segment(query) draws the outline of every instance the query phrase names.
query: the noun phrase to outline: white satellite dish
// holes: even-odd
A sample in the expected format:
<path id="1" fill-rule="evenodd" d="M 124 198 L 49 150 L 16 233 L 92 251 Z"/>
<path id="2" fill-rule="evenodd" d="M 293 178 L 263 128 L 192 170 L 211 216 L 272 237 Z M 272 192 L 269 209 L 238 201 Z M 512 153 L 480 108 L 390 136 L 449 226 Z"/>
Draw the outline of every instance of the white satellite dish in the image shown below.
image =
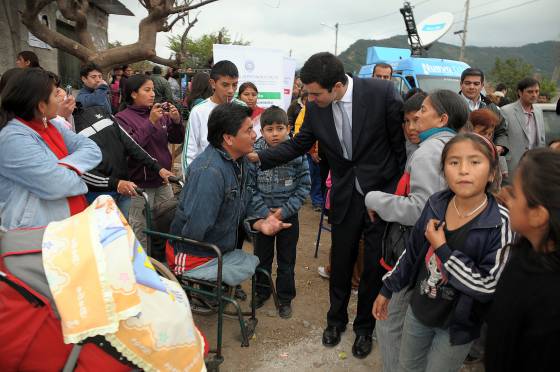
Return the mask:
<path id="1" fill-rule="evenodd" d="M 441 12 L 433 15 L 425 19 L 417 25 L 417 30 L 419 37 L 421 43 L 423 47 L 427 47 L 433 43 L 438 40 L 446 34 L 452 26 L 454 17 L 452 13 L 448 12 Z"/>

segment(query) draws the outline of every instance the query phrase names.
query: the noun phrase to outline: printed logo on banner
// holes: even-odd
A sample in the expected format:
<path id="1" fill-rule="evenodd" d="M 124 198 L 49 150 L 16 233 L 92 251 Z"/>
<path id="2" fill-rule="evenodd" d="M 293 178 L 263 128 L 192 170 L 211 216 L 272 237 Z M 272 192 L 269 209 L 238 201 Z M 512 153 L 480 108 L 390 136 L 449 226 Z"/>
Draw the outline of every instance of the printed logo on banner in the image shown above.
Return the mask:
<path id="1" fill-rule="evenodd" d="M 253 61 L 251 60 L 246 60 L 244 66 L 246 71 L 251 72 L 255 69 L 255 65 Z"/>

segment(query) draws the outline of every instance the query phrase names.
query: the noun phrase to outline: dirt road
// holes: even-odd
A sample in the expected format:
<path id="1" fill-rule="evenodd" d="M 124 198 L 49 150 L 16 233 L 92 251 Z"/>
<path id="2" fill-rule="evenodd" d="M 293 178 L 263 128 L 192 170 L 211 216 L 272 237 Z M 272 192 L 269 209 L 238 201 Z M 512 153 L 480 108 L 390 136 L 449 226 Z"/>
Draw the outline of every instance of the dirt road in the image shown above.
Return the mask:
<path id="1" fill-rule="evenodd" d="M 296 267 L 296 280 L 297 296 L 292 304 L 293 310 L 293 318 L 286 320 L 278 317 L 271 299 L 262 308 L 257 310 L 258 323 L 255 336 L 248 348 L 241 348 L 240 343 L 240 332 L 238 323 L 231 319 L 224 319 L 224 330 L 223 353 L 225 360 L 220 369 L 227 372 L 240 371 L 324 371 L 341 372 L 382 371 L 382 365 L 376 342 L 373 351 L 366 359 L 360 360 L 353 357 L 351 351 L 354 335 L 350 325 L 343 335 L 341 343 L 335 348 L 325 348 L 321 343 L 322 330 L 326 325 L 326 315 L 329 303 L 328 296 L 328 281 L 317 275 L 317 266 L 327 263 L 330 244 L 330 232 L 323 231 L 318 259 L 313 258 L 319 220 L 319 213 L 313 211 L 307 203 L 300 213 L 300 234 Z M 216 329 L 215 325 L 217 317 L 213 316 L 195 316 L 196 323 L 205 334 L 211 346 L 215 345 Z M 356 311 L 356 296 L 352 295 L 349 307 L 349 319 L 354 319 Z M 463 368 L 461 372 L 482 372 L 481 366 L 470 368 Z M 249 301 L 244 301 L 244 307 L 249 308 Z M 249 294 L 250 283 L 244 286 Z M 251 249 L 249 244 L 246 249 Z"/>

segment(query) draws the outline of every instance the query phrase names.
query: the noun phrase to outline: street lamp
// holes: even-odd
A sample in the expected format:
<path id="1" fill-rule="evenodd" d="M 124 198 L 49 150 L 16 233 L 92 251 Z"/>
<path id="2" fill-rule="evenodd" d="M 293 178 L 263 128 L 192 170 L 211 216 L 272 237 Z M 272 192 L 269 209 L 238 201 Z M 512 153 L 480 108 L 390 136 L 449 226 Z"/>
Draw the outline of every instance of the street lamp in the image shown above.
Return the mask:
<path id="1" fill-rule="evenodd" d="M 334 51 L 335 57 L 337 54 L 337 50 L 338 36 L 339 24 L 338 22 L 333 26 L 321 22 L 321 25 L 335 30 L 335 44 Z"/>

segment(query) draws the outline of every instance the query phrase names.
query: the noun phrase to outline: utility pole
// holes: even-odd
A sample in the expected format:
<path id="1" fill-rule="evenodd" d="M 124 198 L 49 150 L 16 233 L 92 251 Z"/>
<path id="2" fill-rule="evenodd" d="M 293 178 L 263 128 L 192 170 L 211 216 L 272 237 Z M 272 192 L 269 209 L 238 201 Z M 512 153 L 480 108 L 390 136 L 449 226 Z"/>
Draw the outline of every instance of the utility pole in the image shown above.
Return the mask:
<path id="1" fill-rule="evenodd" d="M 335 30 L 335 41 L 334 54 L 337 55 L 338 33 L 339 29 L 339 25 L 338 21 L 334 26 L 329 25 L 325 23 L 321 22 L 321 25 Z"/>
<path id="2" fill-rule="evenodd" d="M 334 27 L 335 27 L 335 46 L 334 51 L 335 57 L 337 54 L 337 49 L 338 37 L 339 23 L 337 22 Z"/>
<path id="3" fill-rule="evenodd" d="M 461 37 L 462 41 L 460 52 L 460 61 L 464 61 L 465 49 L 466 45 L 467 31 L 467 27 L 469 12 L 470 4 L 470 0 L 466 0 L 465 8 L 465 13 L 464 24 Z"/>

